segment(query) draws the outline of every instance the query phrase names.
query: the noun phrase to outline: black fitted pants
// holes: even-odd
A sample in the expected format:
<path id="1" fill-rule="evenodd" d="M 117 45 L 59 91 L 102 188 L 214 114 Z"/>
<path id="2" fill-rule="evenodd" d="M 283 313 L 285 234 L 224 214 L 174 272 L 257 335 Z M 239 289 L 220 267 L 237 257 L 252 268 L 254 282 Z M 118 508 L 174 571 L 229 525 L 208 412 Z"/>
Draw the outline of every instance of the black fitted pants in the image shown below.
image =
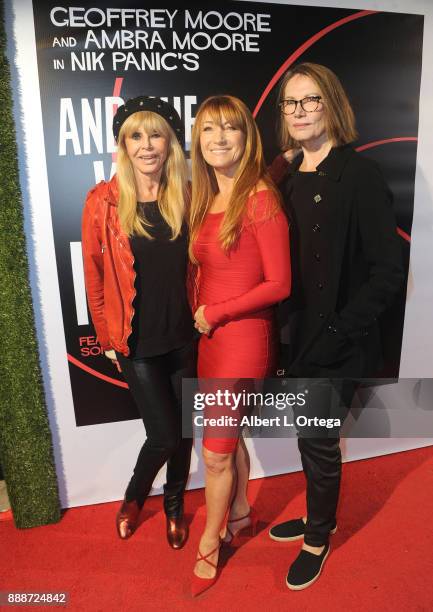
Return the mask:
<path id="1" fill-rule="evenodd" d="M 118 361 L 143 421 L 147 437 L 139 453 L 132 477 L 126 490 L 125 497 L 126 501 L 135 501 L 142 507 L 157 474 L 163 465 L 167 462 L 167 474 L 164 489 L 164 508 L 167 516 L 177 516 L 183 509 L 183 496 L 189 473 L 192 444 L 192 438 L 182 438 L 182 378 L 192 378 L 196 376 L 196 346 L 194 341 L 190 344 L 162 355 L 139 359 L 129 359 L 117 353 Z"/>
<path id="2" fill-rule="evenodd" d="M 306 480 L 307 523 L 305 529 L 304 542 L 309 545 L 318 547 L 328 543 L 329 533 L 336 525 L 336 513 L 340 489 L 342 465 L 340 445 L 339 428 L 329 428 L 320 425 L 302 426 L 297 425 L 298 443 L 304 473 Z M 321 380 L 310 379 L 301 383 L 299 378 L 296 385 L 308 390 L 306 407 L 296 407 L 295 412 L 295 424 L 297 416 L 301 415 L 308 418 L 339 419 L 342 425 L 348 413 L 357 385 L 354 381 L 325 379 Z"/>

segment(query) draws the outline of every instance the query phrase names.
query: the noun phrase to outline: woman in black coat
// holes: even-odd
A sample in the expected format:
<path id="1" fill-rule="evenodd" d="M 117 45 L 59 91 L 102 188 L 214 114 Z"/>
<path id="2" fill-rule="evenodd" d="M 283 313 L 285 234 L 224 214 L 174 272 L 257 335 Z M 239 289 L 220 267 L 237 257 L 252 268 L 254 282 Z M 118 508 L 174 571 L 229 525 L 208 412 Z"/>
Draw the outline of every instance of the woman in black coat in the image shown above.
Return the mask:
<path id="1" fill-rule="evenodd" d="M 288 376 L 321 379 L 310 383 L 312 393 L 303 414 L 310 417 L 346 416 L 356 387 L 355 379 L 374 376 L 381 366 L 382 354 L 378 318 L 392 303 L 403 282 L 401 252 L 392 206 L 392 197 L 378 166 L 372 161 L 359 155 L 350 144 L 357 136 L 353 111 L 341 84 L 333 72 L 321 65 L 304 63 L 287 72 L 283 78 L 279 96 L 281 145 L 283 150 L 302 150 L 289 165 L 283 188 L 287 210 L 291 223 L 293 296 L 280 311 L 283 340 L 289 343 L 284 366 Z M 281 541 L 305 538 L 302 551 L 289 570 L 287 585 L 294 590 L 304 589 L 317 579 L 329 551 L 329 534 L 336 530 L 336 512 L 341 474 L 341 456 L 338 433 L 312 426 L 306 429 L 298 428 L 298 443 L 307 484 L 307 516 L 274 526 L 270 532 L 271 538 Z"/>

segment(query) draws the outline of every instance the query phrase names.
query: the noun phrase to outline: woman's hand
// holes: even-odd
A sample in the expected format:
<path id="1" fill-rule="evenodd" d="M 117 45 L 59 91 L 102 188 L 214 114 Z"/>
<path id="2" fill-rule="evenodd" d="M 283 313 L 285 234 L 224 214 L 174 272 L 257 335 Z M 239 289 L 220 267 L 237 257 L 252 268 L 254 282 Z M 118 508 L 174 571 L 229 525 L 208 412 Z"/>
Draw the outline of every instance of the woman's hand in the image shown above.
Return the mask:
<path id="1" fill-rule="evenodd" d="M 115 351 L 111 349 L 112 350 L 104 351 L 105 356 L 109 359 L 110 359 L 113 364 L 114 365 L 115 365 L 119 373 L 120 372 L 122 371 L 120 367 L 119 363 L 117 359 Z"/>
<path id="2" fill-rule="evenodd" d="M 289 149 L 284 152 L 283 156 L 287 162 L 292 163 L 297 156 L 302 152 L 302 149 L 298 149 L 292 148 L 294 149 Z"/>
<path id="3" fill-rule="evenodd" d="M 204 310 L 207 305 L 201 305 L 197 310 L 194 316 L 195 322 L 194 327 L 201 333 L 207 334 L 211 331 L 211 327 L 208 323 L 204 315 Z"/>

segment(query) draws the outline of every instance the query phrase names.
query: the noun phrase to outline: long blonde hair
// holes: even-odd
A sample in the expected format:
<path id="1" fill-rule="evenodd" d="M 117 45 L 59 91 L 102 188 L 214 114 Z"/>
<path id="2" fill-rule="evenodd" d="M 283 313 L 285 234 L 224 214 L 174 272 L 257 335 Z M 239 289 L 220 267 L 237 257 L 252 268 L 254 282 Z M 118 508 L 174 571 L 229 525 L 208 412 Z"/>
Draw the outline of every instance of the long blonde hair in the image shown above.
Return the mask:
<path id="1" fill-rule="evenodd" d="M 234 176 L 234 186 L 219 233 L 219 238 L 222 248 L 227 252 L 235 246 L 239 238 L 246 210 L 247 199 L 260 180 L 276 195 L 272 201 L 278 203 L 267 212 L 271 217 L 279 210 L 280 196 L 267 171 L 259 131 L 250 111 L 242 101 L 235 97 L 228 95 L 208 97 L 202 104 L 197 113 L 192 133 L 191 155 L 192 163 L 192 195 L 190 225 L 190 257 L 192 261 L 196 262 L 192 250 L 192 245 L 198 233 L 206 215 L 216 195 L 219 191 L 214 169 L 206 163 L 201 150 L 200 139 L 204 119 L 207 115 L 213 121 L 218 124 L 229 122 L 231 126 L 242 131 L 245 136 L 245 149 L 239 165 Z"/>
<path id="2" fill-rule="evenodd" d="M 155 132 L 159 133 L 168 140 L 168 154 L 163 169 L 157 197 L 160 211 L 163 218 L 171 228 L 173 241 L 180 233 L 188 201 L 187 176 L 187 167 L 184 154 L 173 130 L 163 117 L 151 111 L 141 111 L 133 114 L 125 120 L 120 130 L 118 140 L 117 171 L 117 178 L 119 190 L 118 205 L 118 214 L 121 227 L 128 236 L 137 235 L 152 239 L 152 237 L 146 229 L 153 225 L 137 213 L 137 187 L 134 174 L 133 167 L 126 151 L 125 138 L 130 136 L 139 129 L 143 129 L 149 135 Z"/>
<path id="3" fill-rule="evenodd" d="M 323 95 L 326 112 L 327 136 L 337 146 L 353 142 L 358 136 L 355 124 L 355 116 L 347 95 L 337 75 L 326 66 L 308 62 L 296 65 L 284 74 L 280 85 L 278 97 L 278 105 L 283 101 L 287 83 L 296 75 L 302 75 L 311 78 L 317 85 Z M 300 148 L 300 144 L 290 136 L 288 128 L 282 112 L 280 110 L 278 130 L 280 147 L 283 151 L 295 148 Z"/>

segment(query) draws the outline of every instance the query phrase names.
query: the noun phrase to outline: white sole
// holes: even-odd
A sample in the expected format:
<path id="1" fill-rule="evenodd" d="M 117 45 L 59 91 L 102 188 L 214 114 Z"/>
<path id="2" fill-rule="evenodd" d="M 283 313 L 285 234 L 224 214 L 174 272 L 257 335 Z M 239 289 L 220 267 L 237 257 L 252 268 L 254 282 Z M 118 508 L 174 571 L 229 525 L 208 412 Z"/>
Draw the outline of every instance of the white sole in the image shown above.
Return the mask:
<path id="1" fill-rule="evenodd" d="M 297 591 L 302 590 L 309 587 L 310 586 L 319 578 L 324 564 L 326 560 L 329 555 L 330 550 L 330 546 L 325 556 L 322 561 L 321 565 L 318 572 L 314 578 L 306 583 L 305 583 L 301 585 L 292 585 L 288 582 L 286 577 L 286 583 L 287 587 L 291 590 Z"/>
<path id="2" fill-rule="evenodd" d="M 297 536 L 287 537 L 282 537 L 274 536 L 269 530 L 269 536 L 272 540 L 280 542 L 287 542 L 300 540 L 304 538 L 303 534 Z"/>
<path id="3" fill-rule="evenodd" d="M 304 534 L 298 535 L 299 536 L 285 537 L 281 537 L 275 536 L 271 533 L 270 529 L 268 533 L 271 539 L 275 541 L 282 542 L 287 542 L 296 541 L 300 540 L 304 538 Z M 334 535 L 335 534 L 337 530 L 337 526 L 332 530 L 330 531 L 330 535 Z"/>

